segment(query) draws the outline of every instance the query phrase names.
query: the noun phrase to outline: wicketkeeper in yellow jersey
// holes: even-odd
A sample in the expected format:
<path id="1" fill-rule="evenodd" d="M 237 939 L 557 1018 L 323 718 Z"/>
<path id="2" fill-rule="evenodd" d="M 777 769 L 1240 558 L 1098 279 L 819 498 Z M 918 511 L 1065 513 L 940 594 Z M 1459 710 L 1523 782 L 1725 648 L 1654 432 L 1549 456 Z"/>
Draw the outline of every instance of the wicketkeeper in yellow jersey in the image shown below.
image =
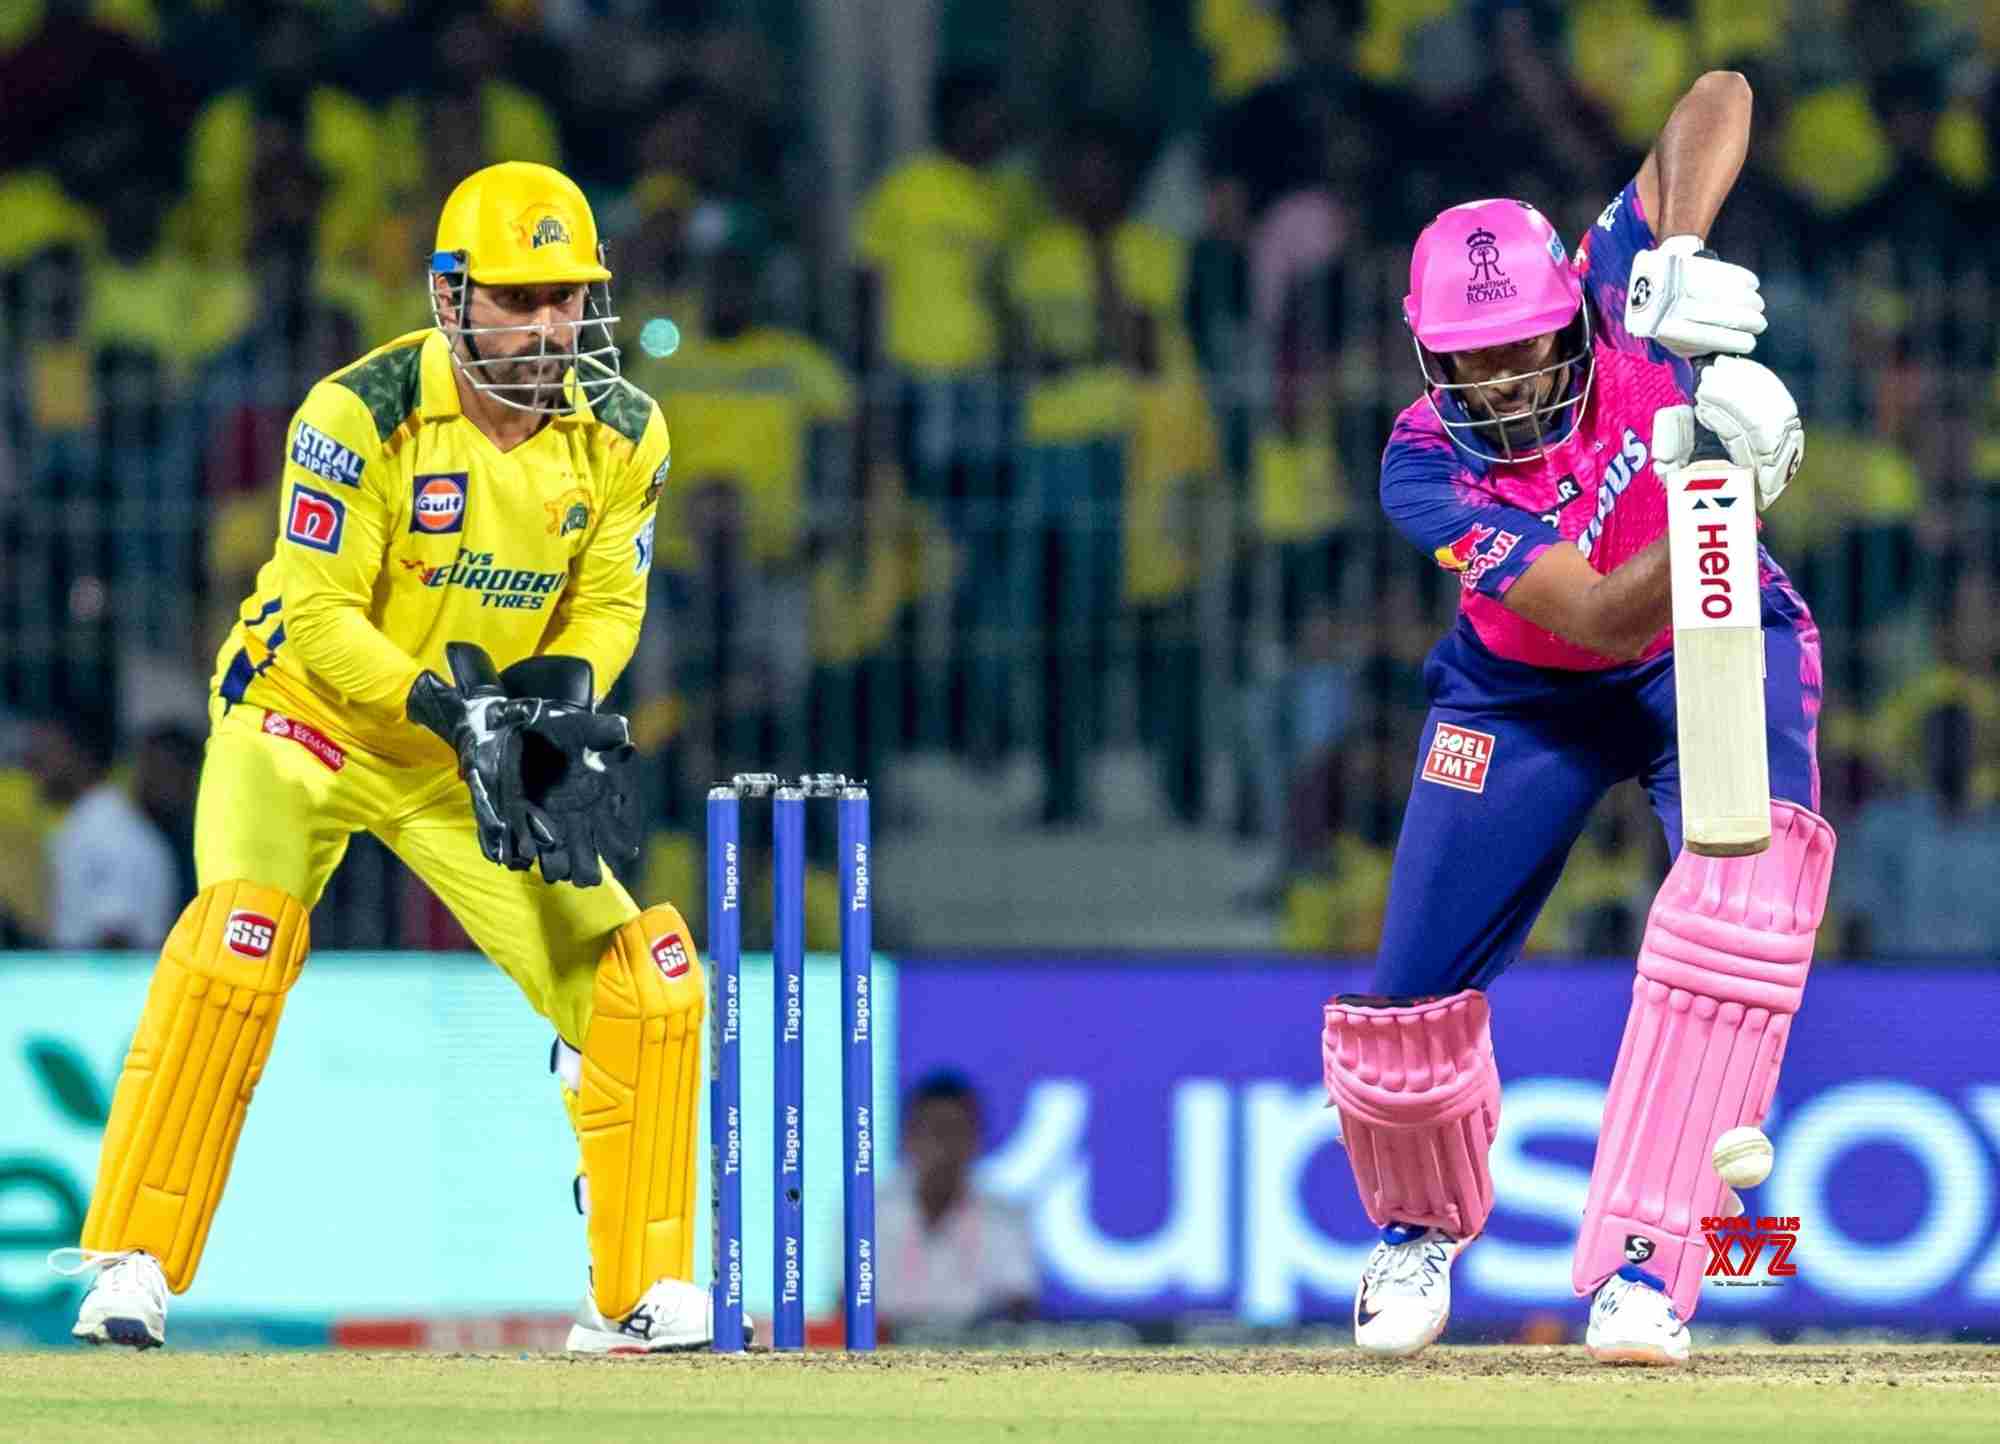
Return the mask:
<path id="1" fill-rule="evenodd" d="M 81 1338 L 143 1347 L 163 1343 L 166 1294 L 192 1284 L 247 1108 L 309 949 L 308 916 L 356 830 L 373 832 L 427 882 L 559 1034 L 555 1060 L 580 1145 L 593 1283 L 569 1346 L 594 1352 L 696 1347 L 711 1341 L 709 1293 L 691 1284 L 697 1071 L 706 991 L 691 935 L 673 907 L 640 908 L 598 859 L 635 853 L 637 830 L 622 775 L 631 754 L 624 719 L 593 708 L 630 659 L 641 625 L 670 441 L 657 405 L 619 376 L 605 260 L 586 198 L 568 178 L 544 166 L 507 162 L 470 175 L 446 200 L 428 273 L 436 327 L 401 337 L 313 386 L 289 427 L 275 549 L 220 653 L 197 817 L 198 892 L 166 942 L 114 1100 L 81 1256 L 98 1270 L 73 1332 Z"/>

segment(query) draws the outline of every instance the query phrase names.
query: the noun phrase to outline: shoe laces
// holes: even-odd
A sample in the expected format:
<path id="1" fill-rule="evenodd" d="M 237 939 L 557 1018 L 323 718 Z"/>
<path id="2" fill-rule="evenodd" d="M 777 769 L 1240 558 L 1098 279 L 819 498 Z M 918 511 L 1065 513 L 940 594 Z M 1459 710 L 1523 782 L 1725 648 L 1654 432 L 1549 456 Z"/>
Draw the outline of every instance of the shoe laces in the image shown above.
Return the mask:
<path id="1" fill-rule="evenodd" d="M 1401 1244 L 1382 1243 L 1370 1258 L 1364 1274 L 1364 1285 L 1371 1295 L 1423 1295 L 1444 1276 L 1452 1256 L 1452 1246 L 1457 1241 L 1433 1228 L 1420 1237 Z"/>
<path id="2" fill-rule="evenodd" d="M 163 1272 L 150 1254 L 142 1250 L 91 1250 L 78 1247 L 53 1250 L 46 1258 L 51 1271 L 66 1277 L 78 1276 L 92 1269 L 99 1271 L 92 1287 L 107 1287 L 128 1291 L 143 1291 L 154 1301 L 164 1305 L 167 1292 Z"/>

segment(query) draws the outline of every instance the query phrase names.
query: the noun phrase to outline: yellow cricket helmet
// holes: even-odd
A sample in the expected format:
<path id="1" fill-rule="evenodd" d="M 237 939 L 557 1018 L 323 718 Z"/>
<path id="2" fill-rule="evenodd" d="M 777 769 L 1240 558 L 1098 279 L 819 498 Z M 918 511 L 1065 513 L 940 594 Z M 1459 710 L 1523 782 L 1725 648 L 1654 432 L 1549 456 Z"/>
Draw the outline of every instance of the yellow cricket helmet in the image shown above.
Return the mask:
<path id="1" fill-rule="evenodd" d="M 607 282 L 612 273 L 605 267 L 594 217 L 582 191 L 566 176 L 549 166 L 511 160 L 483 168 L 462 180 L 443 204 L 434 247 L 439 257 L 460 257 L 472 282 L 480 285 L 499 286 Z"/>
<path id="2" fill-rule="evenodd" d="M 503 162 L 472 173 L 455 188 L 442 207 L 431 264 L 430 296 L 435 323 L 454 341 L 453 361 L 461 375 L 482 394 L 514 408 L 548 415 L 571 411 L 578 395 L 594 404 L 621 381 L 609 287 L 611 276 L 588 202 L 576 184 L 554 168 L 527 162 Z M 471 287 L 574 285 L 585 287 L 581 319 L 554 325 L 468 325 Z M 498 355 L 482 354 L 482 337 L 531 336 L 536 344 L 530 352 Z M 539 360 L 562 361 L 563 383 L 523 375 L 523 366 Z"/>

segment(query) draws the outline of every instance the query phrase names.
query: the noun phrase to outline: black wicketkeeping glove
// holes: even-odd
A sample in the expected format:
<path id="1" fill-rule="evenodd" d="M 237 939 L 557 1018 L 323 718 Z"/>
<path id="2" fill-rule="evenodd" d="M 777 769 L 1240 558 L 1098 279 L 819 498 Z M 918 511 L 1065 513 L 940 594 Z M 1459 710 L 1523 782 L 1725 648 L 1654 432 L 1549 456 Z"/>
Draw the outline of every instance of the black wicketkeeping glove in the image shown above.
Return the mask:
<path id="1" fill-rule="evenodd" d="M 641 828 L 630 790 L 629 767 L 635 755 L 626 717 L 592 708 L 594 686 L 590 663 L 578 658 L 544 656 L 518 663 L 503 674 L 503 686 L 515 700 L 533 700 L 537 711 L 521 726 L 520 797 L 507 808 L 511 831 L 531 839 L 543 878 L 550 883 L 568 881 L 579 887 L 597 886 L 604 878 L 600 858 L 618 863 L 638 857 Z"/>
<path id="2" fill-rule="evenodd" d="M 537 710 L 535 704 L 509 698 L 489 655 L 475 643 L 447 643 L 446 658 L 454 677 L 451 685 L 426 669 L 413 684 L 406 703 L 407 716 L 440 736 L 459 758 L 459 772 L 470 792 L 479 844 L 488 860 L 515 870 L 528 870 L 538 847 L 521 813 L 523 728 Z"/>

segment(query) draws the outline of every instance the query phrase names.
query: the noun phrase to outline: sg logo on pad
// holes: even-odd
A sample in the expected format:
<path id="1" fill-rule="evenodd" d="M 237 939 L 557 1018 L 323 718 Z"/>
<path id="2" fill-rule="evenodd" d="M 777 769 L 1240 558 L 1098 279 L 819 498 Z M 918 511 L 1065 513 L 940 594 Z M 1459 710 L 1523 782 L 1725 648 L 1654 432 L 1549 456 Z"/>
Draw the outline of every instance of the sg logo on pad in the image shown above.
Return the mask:
<path id="1" fill-rule="evenodd" d="M 467 473 L 421 474 L 414 477 L 414 488 L 411 533 L 438 535 L 462 532 L 467 495 Z"/>

